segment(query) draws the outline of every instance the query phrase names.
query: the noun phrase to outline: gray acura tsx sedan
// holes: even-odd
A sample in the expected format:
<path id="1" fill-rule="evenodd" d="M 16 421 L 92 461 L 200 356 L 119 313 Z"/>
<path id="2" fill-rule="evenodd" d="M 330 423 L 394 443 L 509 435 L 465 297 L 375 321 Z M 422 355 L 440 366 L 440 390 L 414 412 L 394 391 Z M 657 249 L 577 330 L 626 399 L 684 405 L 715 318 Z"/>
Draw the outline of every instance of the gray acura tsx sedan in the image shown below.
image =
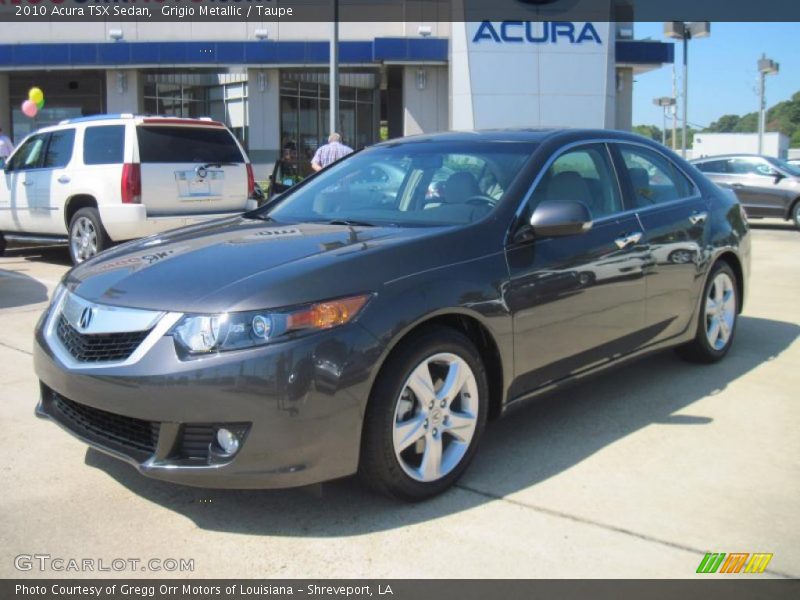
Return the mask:
<path id="1" fill-rule="evenodd" d="M 187 485 L 236 488 L 276 488 L 304 485 L 359 473 L 374 489 L 408 500 L 424 499 L 445 490 L 468 468 L 487 422 L 526 401 L 657 350 L 674 347 L 687 359 L 708 363 L 721 359 L 731 347 L 747 284 L 750 259 L 748 225 L 736 197 L 712 184 L 695 168 L 660 145 L 628 133 L 583 130 L 441 133 L 389 141 L 349 156 L 299 184 L 256 211 L 120 245 L 74 268 L 66 275 L 36 328 L 35 369 L 42 386 L 37 412 L 96 448 L 131 463 L 144 475 Z"/>

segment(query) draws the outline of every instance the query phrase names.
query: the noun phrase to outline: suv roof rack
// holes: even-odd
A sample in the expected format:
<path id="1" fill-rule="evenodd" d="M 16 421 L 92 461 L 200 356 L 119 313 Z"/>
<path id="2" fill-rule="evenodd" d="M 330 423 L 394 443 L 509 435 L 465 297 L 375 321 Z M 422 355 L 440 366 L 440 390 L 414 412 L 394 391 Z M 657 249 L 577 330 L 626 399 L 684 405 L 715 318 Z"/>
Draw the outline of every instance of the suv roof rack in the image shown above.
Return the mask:
<path id="1" fill-rule="evenodd" d="M 127 118 L 132 118 L 134 114 L 126 113 L 119 114 L 100 114 L 66 119 L 59 122 L 59 125 L 71 124 L 103 120 L 109 120 Z"/>

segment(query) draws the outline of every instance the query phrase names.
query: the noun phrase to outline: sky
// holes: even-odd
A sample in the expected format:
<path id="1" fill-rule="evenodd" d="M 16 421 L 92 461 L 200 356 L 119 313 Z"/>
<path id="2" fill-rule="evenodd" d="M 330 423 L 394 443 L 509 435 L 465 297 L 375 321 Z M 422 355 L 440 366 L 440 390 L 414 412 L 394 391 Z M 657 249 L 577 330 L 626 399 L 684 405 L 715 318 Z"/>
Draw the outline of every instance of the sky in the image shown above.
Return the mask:
<path id="1" fill-rule="evenodd" d="M 710 37 L 689 41 L 689 111 L 688 120 L 691 125 L 707 126 L 724 114 L 743 114 L 758 110 L 758 73 L 756 63 L 763 53 L 780 64 L 780 73 L 766 77 L 766 95 L 768 107 L 789 98 L 800 89 L 800 23 L 744 23 L 712 22 Z M 635 76 L 633 124 L 662 126 L 662 109 L 652 103 L 654 98 L 672 95 L 672 66 L 666 65 L 660 69 Z M 634 38 L 670 41 L 663 36 L 663 23 L 636 22 Z M 678 39 L 675 50 L 679 94 L 682 86 L 682 44 Z"/>

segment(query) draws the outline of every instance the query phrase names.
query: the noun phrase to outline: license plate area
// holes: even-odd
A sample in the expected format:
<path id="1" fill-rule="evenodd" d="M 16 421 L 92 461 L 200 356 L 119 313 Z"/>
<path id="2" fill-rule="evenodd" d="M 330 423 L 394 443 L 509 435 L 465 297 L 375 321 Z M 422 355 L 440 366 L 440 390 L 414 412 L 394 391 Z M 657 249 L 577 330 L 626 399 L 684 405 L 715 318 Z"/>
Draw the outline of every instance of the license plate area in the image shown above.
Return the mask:
<path id="1" fill-rule="evenodd" d="M 217 197 L 222 195 L 224 188 L 224 170 L 212 170 L 210 169 L 205 171 L 204 176 L 200 176 L 196 170 L 181 170 L 174 173 L 179 199 L 187 201 Z"/>

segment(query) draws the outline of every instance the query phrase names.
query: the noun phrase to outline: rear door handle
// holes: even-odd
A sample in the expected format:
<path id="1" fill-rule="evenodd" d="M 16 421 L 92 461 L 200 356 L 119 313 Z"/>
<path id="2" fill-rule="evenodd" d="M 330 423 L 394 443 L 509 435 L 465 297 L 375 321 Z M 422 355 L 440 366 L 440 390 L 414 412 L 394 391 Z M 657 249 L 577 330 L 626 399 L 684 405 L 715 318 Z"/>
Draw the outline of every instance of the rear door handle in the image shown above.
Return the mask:
<path id="1" fill-rule="evenodd" d="M 62 175 L 56 180 L 60 183 L 65 184 L 70 182 L 71 180 L 69 176 L 67 175 Z"/>
<path id="2" fill-rule="evenodd" d="M 634 244 L 638 243 L 641 239 L 643 234 L 640 232 L 635 232 L 615 239 L 615 243 L 619 249 L 623 249 L 628 246 Z"/>
<path id="3" fill-rule="evenodd" d="M 738 189 L 744 187 L 744 184 L 738 183 L 734 183 L 730 185 L 732 186 L 731 187 Z"/>
<path id="4" fill-rule="evenodd" d="M 23 180 L 23 185 L 28 186 L 34 185 L 32 184 L 35 182 L 26 180 L 24 182 Z"/>
<path id="5" fill-rule="evenodd" d="M 702 212 L 696 212 L 690 215 L 689 219 L 693 226 L 694 225 L 704 223 L 707 219 L 708 213 L 704 211 Z"/>

